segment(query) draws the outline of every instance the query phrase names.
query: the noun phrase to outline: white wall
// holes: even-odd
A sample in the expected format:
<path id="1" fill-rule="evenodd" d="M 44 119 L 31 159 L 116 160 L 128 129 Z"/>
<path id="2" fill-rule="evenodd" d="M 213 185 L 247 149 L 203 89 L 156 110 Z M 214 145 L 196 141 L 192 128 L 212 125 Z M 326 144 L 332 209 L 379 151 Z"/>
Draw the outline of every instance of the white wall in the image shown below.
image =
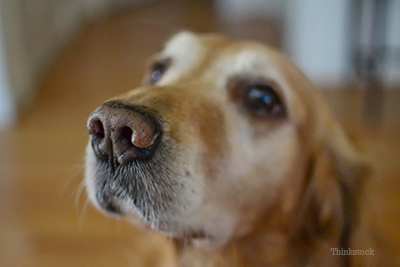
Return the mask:
<path id="1" fill-rule="evenodd" d="M 385 76 L 384 79 L 388 88 L 398 88 L 400 85 L 400 0 L 393 0 L 389 2 L 387 21 L 386 43 L 388 47 L 389 53 L 387 53 L 384 64 L 384 68 L 383 72 Z"/>
<path id="2" fill-rule="evenodd" d="M 286 0 L 215 0 L 217 11 L 223 18 L 230 20 L 236 20 L 258 18 L 263 17 L 261 18 L 279 19 L 283 17 L 285 11 L 285 7 L 288 1 Z"/>
<path id="3" fill-rule="evenodd" d="M 346 41 L 348 38 L 348 26 L 347 21 L 348 7 L 347 0 L 321 1 L 298 0 L 296 1 L 291 1 L 287 7 L 285 40 L 284 42 L 286 51 L 294 62 L 298 65 L 307 76 L 316 83 L 324 86 L 331 87 L 344 85 L 348 80 L 347 74 L 350 67 L 349 50 L 350 46 Z"/>
<path id="4" fill-rule="evenodd" d="M 9 128 L 15 120 L 16 115 L 15 108 L 15 102 L 13 97 L 11 93 L 7 72 L 6 64 L 7 60 L 4 47 L 3 32 L 0 26 L 0 130 L 3 129 Z M 0 22 L 1 20 L 1 5 L 0 7 Z"/>

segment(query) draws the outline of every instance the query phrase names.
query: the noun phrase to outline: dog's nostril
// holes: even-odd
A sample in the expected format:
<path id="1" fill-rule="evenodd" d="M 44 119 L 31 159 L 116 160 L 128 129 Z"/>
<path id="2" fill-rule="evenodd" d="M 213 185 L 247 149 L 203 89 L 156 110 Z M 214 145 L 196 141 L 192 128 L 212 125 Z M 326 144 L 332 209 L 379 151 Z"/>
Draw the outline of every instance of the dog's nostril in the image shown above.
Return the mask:
<path id="1" fill-rule="evenodd" d="M 104 128 L 104 127 L 101 121 L 99 120 L 90 120 L 89 123 L 88 128 L 87 130 L 90 135 L 94 135 L 102 139 L 103 138 L 105 137 Z"/>
<path id="2" fill-rule="evenodd" d="M 128 127 L 123 127 L 120 134 L 121 142 L 123 142 L 123 144 L 127 146 L 131 144 L 132 144 L 132 140 L 133 130 Z"/>

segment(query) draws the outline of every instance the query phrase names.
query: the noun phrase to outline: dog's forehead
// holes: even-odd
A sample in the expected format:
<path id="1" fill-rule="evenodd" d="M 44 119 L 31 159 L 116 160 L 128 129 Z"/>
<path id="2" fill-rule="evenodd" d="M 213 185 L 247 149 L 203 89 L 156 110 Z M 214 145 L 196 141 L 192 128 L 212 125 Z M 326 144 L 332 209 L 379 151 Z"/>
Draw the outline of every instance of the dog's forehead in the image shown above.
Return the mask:
<path id="1" fill-rule="evenodd" d="M 268 78 L 272 78 L 280 73 L 277 71 L 279 64 L 274 56 L 274 53 L 267 48 L 257 43 L 248 43 L 235 43 L 229 47 L 226 48 L 217 59 L 215 63 L 215 67 L 223 72 L 225 76 L 230 77 L 237 75 L 246 76 L 258 76 Z"/>
<path id="2" fill-rule="evenodd" d="M 244 75 L 259 76 L 264 76 L 268 75 L 272 78 L 279 75 L 277 69 L 279 66 L 279 57 L 274 50 L 259 43 L 246 41 L 233 41 L 216 34 L 199 35 L 189 32 L 181 32 L 172 38 L 167 44 L 163 52 L 166 57 L 170 57 L 176 59 L 176 64 L 179 64 L 181 68 L 190 67 L 192 64 L 197 65 L 207 57 L 206 69 L 212 72 L 218 71 L 219 74 L 224 74 L 224 76 Z"/>
<path id="3" fill-rule="evenodd" d="M 196 34 L 188 31 L 184 31 L 179 33 L 174 36 L 168 41 L 164 50 L 164 54 L 194 54 L 203 48 L 205 49 L 218 44 L 226 44 L 230 42 L 229 40 L 220 35 L 211 33 L 207 34 Z"/>
<path id="4" fill-rule="evenodd" d="M 190 32 L 181 32 L 173 37 L 172 39 L 168 41 L 165 48 L 162 53 L 168 57 L 177 57 L 188 62 L 194 61 L 198 57 L 202 54 L 203 46 L 197 35 Z"/>

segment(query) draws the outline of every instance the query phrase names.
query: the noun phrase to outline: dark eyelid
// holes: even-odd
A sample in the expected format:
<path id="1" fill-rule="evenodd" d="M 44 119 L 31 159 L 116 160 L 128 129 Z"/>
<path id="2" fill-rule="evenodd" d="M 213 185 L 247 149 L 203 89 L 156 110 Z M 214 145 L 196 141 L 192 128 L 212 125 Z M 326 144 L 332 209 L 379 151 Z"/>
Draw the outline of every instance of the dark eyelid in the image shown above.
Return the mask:
<path id="1" fill-rule="evenodd" d="M 167 58 L 156 60 L 155 61 L 151 63 L 150 68 L 150 70 L 152 70 L 156 67 L 162 65 L 166 68 L 168 68 L 169 67 L 171 63 L 171 59 L 169 57 Z"/>
<path id="2" fill-rule="evenodd" d="M 280 89 L 280 88 L 275 81 L 268 79 L 257 77 L 238 76 L 234 76 L 229 79 L 229 81 L 227 87 L 230 93 L 233 98 L 233 100 L 239 100 L 243 97 L 246 92 L 247 94 L 247 89 L 254 86 L 260 86 L 271 87 L 280 99 L 283 104 L 285 102 L 284 98 Z"/>
<path id="3" fill-rule="evenodd" d="M 169 67 L 171 63 L 171 59 L 169 57 L 167 58 L 156 60 L 152 63 L 151 64 L 149 68 L 150 69 L 149 83 L 152 84 L 156 83 L 159 80 L 160 80 L 165 72 Z M 158 79 L 154 79 L 153 75 L 154 73 L 157 69 L 161 69 L 160 77 L 158 77 Z"/>

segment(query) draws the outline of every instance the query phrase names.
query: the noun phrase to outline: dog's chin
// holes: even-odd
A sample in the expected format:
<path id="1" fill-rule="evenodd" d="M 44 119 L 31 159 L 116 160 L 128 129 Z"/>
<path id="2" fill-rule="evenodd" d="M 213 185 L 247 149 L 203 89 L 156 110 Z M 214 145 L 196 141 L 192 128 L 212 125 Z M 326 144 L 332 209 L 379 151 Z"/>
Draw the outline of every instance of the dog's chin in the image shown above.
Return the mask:
<path id="1" fill-rule="evenodd" d="M 138 207 L 132 205 L 130 200 L 126 200 L 114 199 L 112 202 L 107 204 L 107 208 L 102 207 L 105 206 L 97 201 L 95 205 L 105 214 L 119 219 L 126 219 L 142 229 L 153 232 L 154 231 L 174 239 L 181 240 L 187 244 L 191 243 L 192 244 L 199 247 L 216 247 L 221 246 L 213 235 L 202 227 L 191 228 L 191 227 L 183 225 L 179 222 L 175 220 L 148 220 L 148 217 L 145 217 Z"/>

